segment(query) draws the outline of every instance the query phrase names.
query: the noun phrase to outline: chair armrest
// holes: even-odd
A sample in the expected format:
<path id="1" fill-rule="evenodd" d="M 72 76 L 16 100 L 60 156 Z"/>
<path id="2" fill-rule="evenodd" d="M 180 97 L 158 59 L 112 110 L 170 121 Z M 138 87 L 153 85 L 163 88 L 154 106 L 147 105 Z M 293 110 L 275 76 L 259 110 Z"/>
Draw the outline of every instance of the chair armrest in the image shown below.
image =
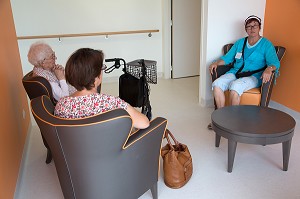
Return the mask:
<path id="1" fill-rule="evenodd" d="M 213 82 L 219 77 L 224 74 L 232 68 L 232 64 L 228 64 L 230 65 L 221 65 L 217 67 L 216 72 L 214 70 L 213 73 L 211 76 L 212 83 Z M 214 100 L 214 105 L 216 111 L 217 107 L 215 99 Z"/>
<path id="2" fill-rule="evenodd" d="M 232 68 L 232 67 L 231 63 L 230 65 L 221 65 L 217 67 L 216 72 L 214 70 L 213 73 L 211 76 L 212 82 L 222 75 L 224 74 Z"/>
<path id="3" fill-rule="evenodd" d="M 271 77 L 270 76 L 270 81 L 266 83 L 263 83 L 261 87 L 261 99 L 260 106 L 266 107 L 270 104 L 269 103 L 271 96 L 273 87 L 275 80 L 275 73 L 273 70 Z"/>
<path id="4" fill-rule="evenodd" d="M 145 129 L 141 129 L 137 131 L 129 137 L 123 146 L 123 149 L 118 157 L 119 161 L 113 166 L 121 168 L 119 171 L 113 172 L 115 178 L 119 178 L 126 179 L 117 184 L 115 183 L 110 187 L 122 187 L 123 190 L 130 190 L 130 188 L 138 189 L 139 186 L 143 188 L 145 192 L 155 184 L 157 183 L 160 173 L 160 157 L 161 149 L 164 133 L 166 129 L 167 123 L 167 119 L 158 117 L 151 121 L 149 127 Z M 114 178 L 111 174 L 110 177 Z M 139 198 L 137 197 L 130 197 L 133 198 Z"/>
<path id="5" fill-rule="evenodd" d="M 167 125 L 167 121 L 166 119 L 161 117 L 157 117 L 151 121 L 149 127 L 145 129 L 140 129 L 138 130 L 128 138 L 127 142 L 124 144 L 123 149 L 125 149 L 133 145 L 137 142 L 144 139 L 148 134 L 156 134 L 160 137 L 162 138 L 165 132 L 166 127 Z"/>

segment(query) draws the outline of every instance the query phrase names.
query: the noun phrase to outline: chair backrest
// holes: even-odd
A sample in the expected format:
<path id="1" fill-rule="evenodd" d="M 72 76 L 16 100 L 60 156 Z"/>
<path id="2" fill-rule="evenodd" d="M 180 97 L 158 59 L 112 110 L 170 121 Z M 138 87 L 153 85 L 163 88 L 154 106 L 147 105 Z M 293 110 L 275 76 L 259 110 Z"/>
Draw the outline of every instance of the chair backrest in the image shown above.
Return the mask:
<path id="1" fill-rule="evenodd" d="M 22 80 L 23 85 L 26 91 L 29 98 L 32 99 L 33 99 L 40 96 L 45 95 L 49 97 L 54 105 L 55 105 L 57 101 L 54 99 L 52 91 L 52 88 L 48 80 L 43 77 L 39 76 L 33 76 L 33 71 L 31 71 L 25 75 Z"/>
<path id="2" fill-rule="evenodd" d="M 273 87 L 276 80 L 276 74 L 274 71 L 269 82 L 265 83 L 262 84 L 261 89 L 261 99 L 260 106 L 268 107 L 271 97 Z M 280 46 L 275 46 L 275 50 L 279 61 L 281 61 L 286 51 L 286 49 L 284 47 Z"/>
<path id="3" fill-rule="evenodd" d="M 147 191 L 145 179 L 150 177 L 157 182 L 158 177 L 159 153 L 163 133 L 151 141 L 151 146 L 157 147 L 156 154 L 153 155 L 150 148 L 148 147 L 144 155 L 141 149 L 125 145 L 131 139 L 130 134 L 132 125 L 132 121 L 128 113 L 122 109 L 118 109 L 110 111 L 94 116 L 81 119 L 62 119 L 53 115 L 54 107 L 50 99 L 46 96 L 42 96 L 31 100 L 31 109 L 35 119 L 50 147 L 53 157 L 61 186 L 65 198 L 75 198 L 137 198 L 137 190 L 141 187 Z M 149 165 L 156 166 L 156 170 L 149 169 Z M 139 147 L 144 147 L 141 141 Z"/>
<path id="4" fill-rule="evenodd" d="M 223 54 L 225 55 L 231 48 L 234 44 L 230 43 L 231 44 L 227 44 L 223 46 Z"/>
<path id="5" fill-rule="evenodd" d="M 286 50 L 286 48 L 285 47 L 279 46 L 275 46 L 276 53 L 279 60 L 280 62 L 285 54 Z"/>

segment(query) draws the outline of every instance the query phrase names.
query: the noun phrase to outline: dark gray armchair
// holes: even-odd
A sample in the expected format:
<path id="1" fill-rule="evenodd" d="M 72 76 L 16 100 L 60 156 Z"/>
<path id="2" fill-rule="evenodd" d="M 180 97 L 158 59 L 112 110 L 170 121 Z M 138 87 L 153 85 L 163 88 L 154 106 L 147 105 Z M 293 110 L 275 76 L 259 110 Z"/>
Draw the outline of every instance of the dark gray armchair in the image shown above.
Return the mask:
<path id="1" fill-rule="evenodd" d="M 43 77 L 37 76 L 33 76 L 33 72 L 31 71 L 24 76 L 22 80 L 22 83 L 25 89 L 27 94 L 30 99 L 33 99 L 40 96 L 45 95 L 49 97 L 51 101 L 54 105 L 56 104 L 56 100 L 54 99 L 51 86 L 47 79 L 46 79 Z M 49 147 L 47 143 L 42 134 L 43 143 L 47 149 L 46 165 L 50 163 L 52 159 L 52 155 Z"/>
<path id="2" fill-rule="evenodd" d="M 31 71 L 25 75 L 22 80 L 22 83 L 25 89 L 27 94 L 30 99 L 33 99 L 40 96 L 44 95 L 48 96 L 53 104 L 54 106 L 57 102 L 57 101 L 53 96 L 52 88 L 48 80 L 43 77 L 39 76 L 33 76 L 33 71 Z M 46 164 L 49 164 L 52 160 L 52 154 L 50 149 L 46 141 L 43 136 L 43 132 L 42 135 L 43 142 L 47 150 Z M 101 84 L 97 89 L 97 90 L 100 94 L 101 86 Z"/>
<path id="3" fill-rule="evenodd" d="M 22 80 L 23 85 L 26 91 L 29 98 L 32 99 L 33 99 L 39 96 L 46 95 L 50 98 L 54 105 L 58 102 L 54 99 L 51 86 L 47 79 L 43 78 L 45 77 L 37 76 L 33 76 L 33 71 L 31 71 L 25 75 Z"/>
<path id="4" fill-rule="evenodd" d="M 167 123 L 166 119 L 159 117 L 151 121 L 150 125 L 147 129 L 139 130 L 131 134 L 132 121 L 128 113 L 122 109 L 118 109 L 110 111 L 94 116 L 82 119 L 61 119 L 53 115 L 54 107 L 50 99 L 46 96 L 42 96 L 36 98 L 31 101 L 31 110 L 51 150 L 64 197 L 68 199 L 96 199 L 100 198 L 123 199 L 134 199 L 139 197 L 151 188 L 153 198 L 157 198 L 157 184 L 159 172 L 160 156 L 160 150 Z"/>

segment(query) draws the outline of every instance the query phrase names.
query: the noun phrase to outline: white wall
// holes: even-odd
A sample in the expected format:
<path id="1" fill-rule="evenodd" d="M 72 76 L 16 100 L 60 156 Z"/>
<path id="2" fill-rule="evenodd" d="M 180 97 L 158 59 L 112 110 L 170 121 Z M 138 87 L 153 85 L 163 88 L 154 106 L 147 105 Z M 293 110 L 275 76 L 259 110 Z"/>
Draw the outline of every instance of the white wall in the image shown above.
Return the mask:
<path id="1" fill-rule="evenodd" d="M 159 29 L 160 33 L 154 33 L 150 39 L 146 34 L 122 35 L 115 35 L 111 36 L 106 40 L 104 36 L 92 37 L 64 38 L 60 44 L 57 39 L 45 39 L 53 48 L 56 51 L 58 58 L 57 62 L 64 65 L 69 55 L 75 50 L 82 47 L 90 47 L 104 50 L 107 58 L 116 57 L 120 57 L 130 61 L 141 58 L 155 60 L 157 61 L 157 69 L 158 73 L 164 73 L 165 78 L 170 78 L 170 8 L 170 0 L 65 0 L 28 0 L 24 1 L 16 0 L 11 0 L 16 30 L 18 36 L 49 34 L 62 34 L 117 31 L 148 29 Z M 213 100 L 211 89 L 211 81 L 208 69 L 209 64 L 215 59 L 222 55 L 222 46 L 227 43 L 232 42 L 246 35 L 244 31 L 244 22 L 245 18 L 252 14 L 258 15 L 264 21 L 264 13 L 266 0 L 201 0 L 202 5 L 200 54 L 200 76 L 199 101 L 202 106 L 212 106 Z M 37 40 L 19 40 L 19 46 L 23 68 L 23 72 L 26 73 L 32 69 L 26 57 L 30 44 Z M 109 75 L 105 73 L 104 78 L 118 78 L 122 72 L 118 70 Z"/>
<path id="2" fill-rule="evenodd" d="M 136 30 L 159 29 L 159 33 L 152 33 L 152 37 L 148 37 L 148 33 L 125 35 L 112 35 L 105 39 L 105 36 L 64 38 L 59 42 L 58 38 L 48 39 L 41 39 L 51 45 L 56 52 L 57 58 L 57 63 L 65 65 L 67 59 L 72 52 L 79 48 L 86 47 L 94 48 L 103 50 L 107 58 L 119 57 L 129 61 L 142 58 L 157 61 L 157 71 L 163 74 L 162 59 L 162 4 L 160 0 L 87 0 L 50 0 L 28 0 L 24 1 L 16 0 L 11 0 L 12 9 L 16 28 L 17 36 L 51 35 L 56 34 L 71 34 Z M 32 39 L 28 40 L 20 40 L 18 41 L 24 75 L 33 68 L 27 60 L 27 53 L 30 46 L 33 42 L 38 41 L 37 39 Z M 104 74 L 104 81 L 107 77 L 116 78 L 123 72 L 119 70 L 109 74 Z"/>
<path id="3" fill-rule="evenodd" d="M 211 80 L 208 68 L 210 64 L 213 60 L 218 59 L 222 54 L 222 48 L 224 44 L 229 43 L 233 43 L 238 39 L 246 36 L 246 32 L 244 30 L 244 21 L 248 16 L 253 14 L 259 16 L 262 20 L 262 25 L 261 36 L 262 34 L 266 0 L 250 0 L 252 1 L 244 0 L 202 0 L 202 29 L 207 29 L 207 32 L 201 35 L 201 42 L 200 71 L 201 76 L 200 81 L 200 104 L 203 106 L 213 106 L 213 98 L 211 88 Z"/>

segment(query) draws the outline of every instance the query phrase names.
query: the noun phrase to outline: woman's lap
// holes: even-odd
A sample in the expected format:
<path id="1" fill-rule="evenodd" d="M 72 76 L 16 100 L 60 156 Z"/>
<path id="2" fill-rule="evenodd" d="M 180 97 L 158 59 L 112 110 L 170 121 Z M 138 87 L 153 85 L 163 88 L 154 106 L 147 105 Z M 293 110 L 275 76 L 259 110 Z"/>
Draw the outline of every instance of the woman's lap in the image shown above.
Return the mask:
<path id="1" fill-rule="evenodd" d="M 248 90 L 252 88 L 258 87 L 258 82 L 257 78 L 253 76 L 245 77 L 237 79 L 233 73 L 228 73 L 221 76 L 213 82 L 212 86 L 212 90 L 215 86 L 220 88 L 223 92 L 227 90 L 233 90 L 235 91 L 241 96 L 243 92 Z"/>

